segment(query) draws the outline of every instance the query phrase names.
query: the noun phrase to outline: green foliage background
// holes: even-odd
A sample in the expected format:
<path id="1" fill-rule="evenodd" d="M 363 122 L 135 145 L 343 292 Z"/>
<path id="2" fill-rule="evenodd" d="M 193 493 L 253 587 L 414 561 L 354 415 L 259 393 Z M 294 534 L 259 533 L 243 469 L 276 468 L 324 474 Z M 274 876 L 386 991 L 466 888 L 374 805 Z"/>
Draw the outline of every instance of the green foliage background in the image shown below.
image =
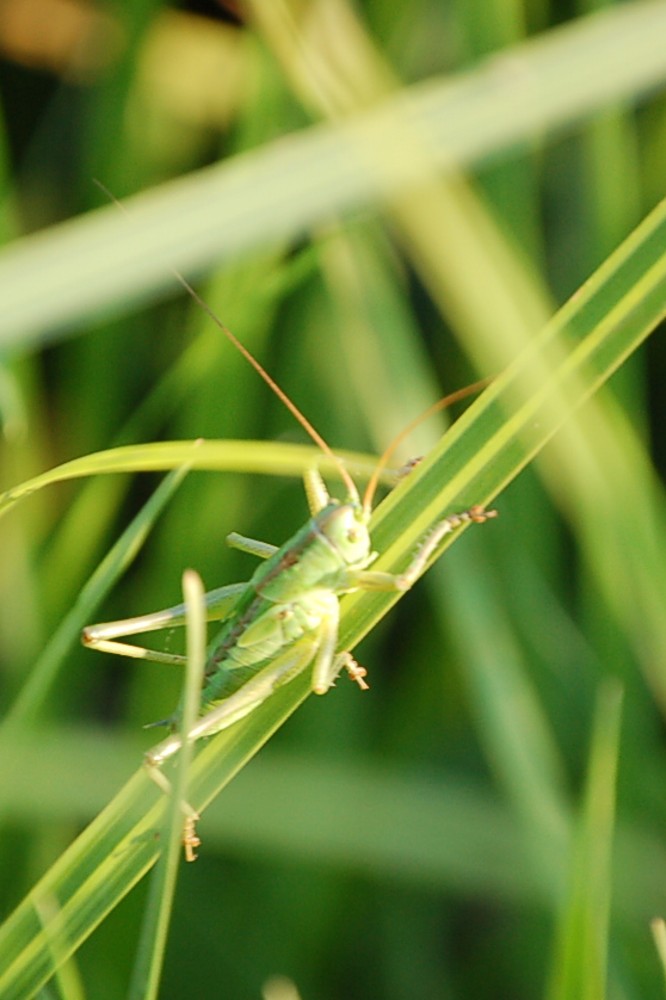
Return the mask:
<path id="1" fill-rule="evenodd" d="M 295 997 L 290 981 L 303 997 L 635 998 L 661 995 L 664 977 L 649 921 L 666 913 L 664 604 L 663 397 L 664 348 L 658 334 L 633 353 L 666 311 L 663 206 L 610 263 L 603 262 L 662 198 L 666 148 L 666 5 L 655 1 L 591 11 L 507 3 L 268 3 L 252 0 L 244 26 L 178 14 L 159 3 L 111 6 L 64 61 L 7 58 L 2 66 L 5 253 L 0 258 L 2 488 L 11 491 L 49 468 L 120 445 L 213 439 L 172 493 L 154 470 L 180 467 L 188 449 L 123 453 L 140 475 L 108 475 L 110 458 L 83 459 L 91 478 L 55 483 L 18 502 L 10 491 L 0 525 L 0 681 L 7 718 L 0 734 L 2 777 L 0 981 L 4 998 L 34 995 L 29 978 L 1 979 L 18 956 L 68 954 L 68 943 L 52 929 L 62 898 L 31 896 L 34 940 L 11 912 L 47 870 L 69 877 L 65 848 L 111 799 L 119 822 L 154 792 L 136 778 L 132 799 L 115 797 L 155 738 L 140 726 L 170 714 L 181 693 L 182 676 L 164 666 L 113 661 L 77 647 L 77 623 L 126 617 L 178 602 L 183 568 L 195 567 L 209 588 L 248 577 L 253 562 L 223 545 L 230 530 L 280 543 L 306 518 L 294 422 L 198 307 L 178 293 L 171 266 L 201 279 L 206 301 L 264 364 L 336 450 L 376 453 L 438 395 L 516 363 L 468 413 L 434 462 L 411 475 L 374 535 L 382 553 L 399 525 L 406 553 L 431 518 L 433 482 L 442 501 L 485 502 L 536 452 L 541 457 L 498 495 L 499 520 L 469 533 L 365 640 L 358 652 L 373 684 L 367 696 L 342 681 L 326 699 L 309 699 L 203 815 L 201 861 L 180 871 L 160 997 Z M 147 893 L 140 881 L 104 921 L 79 901 L 75 915 L 92 934 L 41 996 L 114 998 L 128 991 Z M 292 707 L 287 702 L 224 750 L 227 777 Z M 88 863 L 104 890 L 118 872 L 112 841 L 91 834 Z M 545 320 L 601 266 L 601 276 L 567 307 L 568 335 L 536 340 Z M 540 452 L 546 433 L 622 364 L 612 383 Z M 430 451 L 444 425 L 419 427 L 399 460 Z M 119 197 L 147 191 L 121 212 L 92 184 L 97 177 Z M 350 636 L 377 616 L 349 602 Z M 226 446 L 222 439 L 280 442 L 276 451 Z M 114 553 L 88 587 L 84 583 L 114 543 Z M 576 357 L 552 394 L 538 395 Z"/>

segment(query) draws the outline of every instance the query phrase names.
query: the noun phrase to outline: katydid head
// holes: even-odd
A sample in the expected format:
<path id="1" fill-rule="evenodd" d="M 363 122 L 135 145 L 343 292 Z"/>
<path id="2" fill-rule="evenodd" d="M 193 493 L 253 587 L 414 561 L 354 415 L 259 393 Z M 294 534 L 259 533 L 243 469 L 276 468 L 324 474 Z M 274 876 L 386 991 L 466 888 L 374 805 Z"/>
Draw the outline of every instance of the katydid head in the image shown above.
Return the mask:
<path id="1" fill-rule="evenodd" d="M 321 513 L 317 523 L 318 532 L 326 539 L 339 555 L 346 566 L 362 568 L 368 565 L 374 556 L 371 550 L 371 542 L 368 526 L 368 518 L 358 499 L 343 503 L 331 502 Z"/>

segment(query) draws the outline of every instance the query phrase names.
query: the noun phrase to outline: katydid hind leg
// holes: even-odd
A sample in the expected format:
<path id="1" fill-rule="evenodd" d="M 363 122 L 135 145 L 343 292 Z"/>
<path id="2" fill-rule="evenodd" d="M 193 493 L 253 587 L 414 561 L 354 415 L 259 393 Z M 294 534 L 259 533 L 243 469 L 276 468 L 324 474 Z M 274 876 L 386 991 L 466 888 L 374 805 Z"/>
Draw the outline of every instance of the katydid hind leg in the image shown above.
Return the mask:
<path id="1" fill-rule="evenodd" d="M 203 714 L 197 721 L 188 735 L 188 739 L 195 740 L 208 737 L 228 728 L 252 712 L 278 688 L 292 679 L 312 662 L 317 648 L 317 639 L 308 638 L 300 641 L 288 652 L 264 668 L 237 691 Z M 181 734 L 174 733 L 146 753 L 147 767 L 159 767 L 182 747 Z"/>
<path id="2" fill-rule="evenodd" d="M 365 678 L 366 672 L 348 652 L 335 653 L 338 617 L 336 612 L 312 637 L 302 638 L 291 650 L 263 669 L 234 694 L 201 716 L 189 733 L 187 738 L 194 741 L 214 735 L 230 727 L 251 713 L 277 690 L 314 662 L 312 688 L 322 694 L 331 687 L 340 672 L 344 669 L 363 690 L 368 688 Z M 171 784 L 160 767 L 181 749 L 183 742 L 181 734 L 175 732 L 146 753 L 143 764 L 151 778 L 166 795 L 171 792 Z M 183 839 L 186 861 L 196 860 L 196 849 L 201 842 L 196 831 L 196 824 L 199 818 L 197 811 L 187 802 L 183 800 L 181 807 L 184 816 Z M 319 687 L 315 687 L 315 677 L 319 677 Z"/>
<path id="3" fill-rule="evenodd" d="M 316 655 L 317 641 L 309 639 L 299 642 L 293 649 L 265 668 L 235 693 L 203 715 L 189 732 L 187 739 L 193 741 L 213 735 L 231 726 L 252 712 L 281 686 L 287 683 L 306 668 Z M 148 774 L 161 790 L 167 794 L 171 793 L 171 784 L 160 767 L 181 749 L 183 742 L 181 734 L 175 732 L 146 753 L 144 759 L 144 766 Z M 201 843 L 196 830 L 196 824 L 200 817 L 196 810 L 186 801 L 181 801 L 181 808 L 184 818 L 182 839 L 187 862 L 196 860 L 196 849 Z"/>
<path id="4" fill-rule="evenodd" d="M 84 628 L 81 637 L 84 645 L 97 651 L 106 652 L 131 658 L 178 665 L 182 665 L 187 661 L 184 656 L 152 649 L 135 644 L 117 641 L 128 636 L 184 626 L 185 620 L 185 604 L 179 604 L 163 610 L 116 621 L 93 624 Z M 205 595 L 207 621 L 217 621 L 223 618 L 229 609 L 246 589 L 247 583 L 230 584 L 213 590 Z"/>

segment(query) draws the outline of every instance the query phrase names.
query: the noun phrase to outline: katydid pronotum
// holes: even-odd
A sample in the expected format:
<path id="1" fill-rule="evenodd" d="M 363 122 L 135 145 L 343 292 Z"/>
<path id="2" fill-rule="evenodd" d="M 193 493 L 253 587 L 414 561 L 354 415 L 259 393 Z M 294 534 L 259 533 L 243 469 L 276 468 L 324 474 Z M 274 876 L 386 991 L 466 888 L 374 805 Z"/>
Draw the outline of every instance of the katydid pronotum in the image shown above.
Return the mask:
<path id="1" fill-rule="evenodd" d="M 497 514 L 478 505 L 439 519 L 422 540 L 407 567 L 399 575 L 368 569 L 378 554 L 372 550 L 369 527 L 372 503 L 381 470 L 386 467 L 398 443 L 426 416 L 485 386 L 487 379 L 438 401 L 403 431 L 385 451 L 361 499 L 349 472 L 316 430 L 246 348 L 220 320 L 181 274 L 173 271 L 179 281 L 288 408 L 315 443 L 336 466 L 348 494 L 343 502 L 330 497 L 320 474 L 313 468 L 304 473 L 305 490 L 311 517 L 305 525 L 281 547 L 232 533 L 227 544 L 264 559 L 248 582 L 221 587 L 206 594 L 207 618 L 221 622 L 221 630 L 210 645 L 201 694 L 199 719 L 186 737 L 189 742 L 214 735 L 245 717 L 277 689 L 311 666 L 311 688 L 317 695 L 327 692 L 343 669 L 363 690 L 367 689 L 366 672 L 347 651 L 337 650 L 340 595 L 359 590 L 407 591 L 416 582 L 445 535 L 466 523 L 481 523 Z M 180 605 L 151 614 L 85 627 L 82 642 L 96 650 L 167 663 L 185 663 L 185 657 L 119 641 L 125 637 L 183 624 L 185 608 Z M 165 791 L 171 790 L 167 777 L 158 769 L 182 747 L 178 713 L 164 723 L 172 726 L 172 734 L 146 753 L 145 762 L 152 779 Z M 183 801 L 184 823 L 183 841 L 187 860 L 194 860 L 200 843 L 195 826 L 198 816 L 193 808 Z"/>

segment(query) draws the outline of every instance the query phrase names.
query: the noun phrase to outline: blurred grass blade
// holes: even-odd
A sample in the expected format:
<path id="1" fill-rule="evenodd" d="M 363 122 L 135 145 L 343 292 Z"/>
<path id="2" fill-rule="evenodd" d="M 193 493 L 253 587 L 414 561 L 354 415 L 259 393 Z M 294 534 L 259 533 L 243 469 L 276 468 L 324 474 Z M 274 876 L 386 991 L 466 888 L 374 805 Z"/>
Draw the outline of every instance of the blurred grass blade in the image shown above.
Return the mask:
<path id="1" fill-rule="evenodd" d="M 2 343 L 30 346 L 114 302 L 125 308 L 170 283 L 172 266 L 192 275 L 215 262 L 231 261 L 255 248 L 296 238 L 316 224 L 361 205 L 381 203 L 392 186 L 395 194 L 421 180 L 421 164 L 415 159 L 416 174 L 398 170 L 389 178 L 384 164 L 381 181 L 368 164 L 376 133 L 405 119 L 417 135 L 423 135 L 439 166 L 469 164 L 550 128 L 573 122 L 616 100 L 630 100 L 666 78 L 666 52 L 661 42 L 666 32 L 666 8 L 656 1 L 622 5 L 494 55 L 478 69 L 406 91 L 377 109 L 357 116 L 352 124 L 312 128 L 160 188 L 129 201 L 130 218 L 125 218 L 112 206 L 18 242 L 0 256 L 0 299 L 3 303 Z M 40 293 L 35 295 L 35 275 L 39 275 Z"/>
<path id="2" fill-rule="evenodd" d="M 5 717 L 0 735 L 3 744 L 7 746 L 16 727 L 30 723 L 47 699 L 58 672 L 72 644 L 77 641 L 83 627 L 91 621 L 95 609 L 135 558 L 155 522 L 189 470 L 189 466 L 181 466 L 167 476 L 118 539 L 82 588 L 74 605 L 62 620 L 34 667 L 19 695 Z"/>
<path id="3" fill-rule="evenodd" d="M 264 983 L 262 991 L 263 1000 L 302 1000 L 301 994 L 292 980 L 282 976 L 273 976 Z"/>
<path id="4" fill-rule="evenodd" d="M 472 503 L 486 503 L 523 468 L 592 392 L 601 385 L 648 334 L 664 313 L 666 281 L 666 222 L 663 204 L 564 308 L 535 343 L 534 348 L 494 382 L 453 427 L 436 451 L 404 479 L 379 509 L 373 524 L 373 541 L 383 557 L 377 564 L 387 568 L 404 565 L 424 531 L 446 510 L 467 508 Z M 60 932 L 73 951 L 154 862 L 160 849 L 154 835 L 162 826 L 165 804 L 144 773 L 138 773 L 69 849 L 6 923 L 0 934 L 0 994 L 4 1000 L 18 1000 L 52 973 L 52 962 L 45 933 L 35 915 L 35 905 L 45 897 L 57 900 Z M 193 763 L 190 800 L 197 810 L 206 805 L 308 695 L 309 677 L 304 673 L 268 699 L 246 718 L 208 742 Z M 339 648 L 351 649 L 396 600 L 393 594 L 358 593 L 344 598 Z M 537 381 L 525 378 L 544 343 L 556 343 L 564 361 Z M 567 405 L 552 406 L 565 388 Z M 568 334 L 575 329 L 573 344 Z"/>
<path id="5" fill-rule="evenodd" d="M 575 434 L 585 435 L 590 406 L 580 423 L 573 419 L 575 412 L 642 343 L 666 313 L 666 199 L 654 211 L 561 309 L 527 348 L 464 413 L 424 462 L 381 504 L 373 525 L 373 541 L 383 555 L 377 566 L 390 569 L 406 558 L 443 509 L 455 509 L 456 504 L 484 503 L 499 493 L 559 430 L 565 429 L 567 443 L 576 443 Z M 636 497 L 632 518 L 651 527 L 632 558 L 635 572 L 640 574 L 640 562 L 666 564 L 666 540 L 652 510 L 659 488 L 650 471 L 644 468 L 640 481 L 652 481 L 652 492 Z M 654 593 L 642 609 L 641 634 L 636 639 L 638 653 L 666 647 L 666 624 L 660 610 L 666 603 L 666 596 Z M 364 595 L 351 594 L 345 602 L 357 627 L 361 604 L 364 608 L 361 635 L 374 623 L 373 610 L 383 614 L 395 599 L 394 594 Z M 648 589 L 658 577 L 646 571 L 640 590 Z M 611 529 L 622 519 L 619 514 L 608 521 Z M 589 460 L 588 477 L 599 467 Z M 621 495 L 608 497 L 608 502 L 623 502 Z M 628 470 L 619 468 L 617 475 L 626 479 Z M 561 465 L 560 476 L 567 474 L 567 465 Z M 596 503 L 601 503 L 598 490 L 593 495 Z M 409 493 L 411 507 L 402 504 Z M 343 645 L 350 638 L 343 630 Z M 611 424 L 604 433 L 616 430 Z"/>
<path id="6" fill-rule="evenodd" d="M 666 993 L 666 921 L 661 917 L 655 917 L 651 923 L 651 928 L 655 944 L 658 954 L 663 973 L 665 991 Z"/>
<path id="7" fill-rule="evenodd" d="M 509 622 L 501 612 L 498 589 L 507 583 L 490 570 L 480 581 L 473 557 L 469 565 L 461 560 L 452 579 L 443 560 L 434 569 L 435 582 L 443 583 L 437 593 L 446 593 L 446 601 L 437 602 L 437 613 L 449 625 L 457 647 L 461 649 L 460 663 L 464 672 L 480 742 L 493 772 L 521 820 L 525 835 L 525 854 L 549 890 L 555 894 L 561 885 L 565 868 L 569 829 L 569 814 L 564 767 L 550 722 L 544 711 L 527 662 Z"/>
<path id="8" fill-rule="evenodd" d="M 610 904 L 611 858 L 615 810 L 615 786 L 619 748 L 622 690 L 618 683 L 609 682 L 601 689 L 597 702 L 584 805 L 573 851 L 568 898 L 560 923 L 559 934 L 547 996 L 549 1000 L 604 1000 L 606 993 L 607 957 Z"/>

